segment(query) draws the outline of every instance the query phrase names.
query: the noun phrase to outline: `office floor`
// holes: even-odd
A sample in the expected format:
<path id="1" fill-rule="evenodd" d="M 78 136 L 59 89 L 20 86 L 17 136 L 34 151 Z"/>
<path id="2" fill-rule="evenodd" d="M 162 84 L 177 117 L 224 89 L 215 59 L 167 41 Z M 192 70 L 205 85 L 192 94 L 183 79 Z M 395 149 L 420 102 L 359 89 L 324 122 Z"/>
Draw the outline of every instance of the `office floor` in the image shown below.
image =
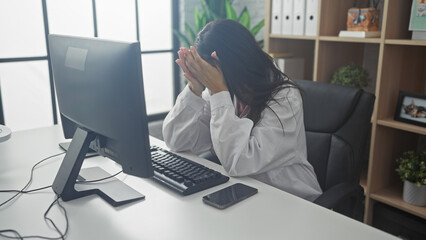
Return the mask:
<path id="1" fill-rule="evenodd" d="M 165 140 L 163 138 L 162 132 L 162 128 L 163 120 L 157 120 L 159 121 L 155 121 L 151 122 L 148 124 L 149 130 L 150 135 L 157 138 L 161 140 Z"/>

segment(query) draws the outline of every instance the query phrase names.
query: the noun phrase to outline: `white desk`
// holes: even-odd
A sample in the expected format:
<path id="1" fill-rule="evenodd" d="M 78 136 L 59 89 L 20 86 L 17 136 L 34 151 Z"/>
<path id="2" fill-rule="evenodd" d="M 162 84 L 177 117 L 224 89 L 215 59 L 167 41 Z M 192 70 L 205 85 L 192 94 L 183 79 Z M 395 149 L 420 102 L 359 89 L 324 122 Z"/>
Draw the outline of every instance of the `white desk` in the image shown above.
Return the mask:
<path id="1" fill-rule="evenodd" d="M 121 174 L 117 177 L 145 195 L 147 199 L 116 208 L 112 207 L 99 197 L 95 195 L 63 203 L 69 218 L 69 232 L 66 239 L 229 239 L 377 239 L 398 239 L 393 236 L 269 186 L 250 178 L 232 178 L 227 183 L 186 197 L 181 196 L 149 179 L 143 179 Z M 0 189 L 21 189 L 28 181 L 31 167 L 37 162 L 46 157 L 61 152 L 58 143 L 64 139 L 60 127 L 51 127 L 13 133 L 13 138 L 0 144 Z M 57 233 L 43 221 L 43 214 L 56 196 L 50 188 L 40 192 L 22 195 L 15 201 L 0 208 L 0 229 L 15 229 L 22 235 L 38 235 L 56 237 Z M 259 193 L 225 210 L 219 210 L 202 203 L 202 196 L 237 182 L 241 182 L 257 188 Z M 51 185 L 64 155 L 49 160 L 35 170 L 33 182 L 29 189 Z M 112 174 L 120 170 L 119 165 L 108 159 L 100 157 L 86 159 L 83 167 L 100 165 L 104 169 Z M 65 219 L 56 205 L 50 215 L 61 230 L 65 229 Z M 225 173 L 220 166 L 189 154 L 181 154 L 218 171 Z M 164 143 L 153 138 L 150 143 L 164 147 Z M 0 203 L 12 195 L 0 193 Z"/>

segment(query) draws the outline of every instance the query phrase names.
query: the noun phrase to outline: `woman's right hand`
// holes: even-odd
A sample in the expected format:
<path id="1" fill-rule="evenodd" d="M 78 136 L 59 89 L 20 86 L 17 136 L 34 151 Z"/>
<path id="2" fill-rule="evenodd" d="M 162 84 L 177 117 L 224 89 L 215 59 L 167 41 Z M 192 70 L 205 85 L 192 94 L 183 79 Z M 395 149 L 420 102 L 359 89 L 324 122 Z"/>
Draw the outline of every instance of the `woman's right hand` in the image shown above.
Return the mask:
<path id="1" fill-rule="evenodd" d="M 197 96 L 201 96 L 202 93 L 204 89 L 204 85 L 203 85 L 196 79 L 190 74 L 185 63 L 185 60 L 189 53 L 189 50 L 186 48 L 182 47 L 178 52 L 179 57 L 180 58 L 175 61 L 178 64 L 185 74 L 186 78 L 188 79 L 188 83 L 189 87 L 193 93 L 197 95 Z"/>

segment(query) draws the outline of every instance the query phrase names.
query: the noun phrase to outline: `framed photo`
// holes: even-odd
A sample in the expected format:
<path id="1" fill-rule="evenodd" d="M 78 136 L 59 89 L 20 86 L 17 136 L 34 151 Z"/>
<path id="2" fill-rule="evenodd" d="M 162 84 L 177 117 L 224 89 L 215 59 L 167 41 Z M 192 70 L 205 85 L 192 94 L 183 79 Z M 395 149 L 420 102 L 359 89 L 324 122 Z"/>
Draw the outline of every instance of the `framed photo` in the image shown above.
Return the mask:
<path id="1" fill-rule="evenodd" d="M 409 30 L 414 31 L 426 31 L 426 5 L 425 0 L 411 0 L 413 1 L 411 10 L 411 14 L 409 26 Z"/>
<path id="2" fill-rule="evenodd" d="M 422 127 L 426 127 L 426 95 L 408 92 L 400 91 L 398 98 L 397 105 L 394 118 L 395 120 L 412 124 L 417 125 Z"/>

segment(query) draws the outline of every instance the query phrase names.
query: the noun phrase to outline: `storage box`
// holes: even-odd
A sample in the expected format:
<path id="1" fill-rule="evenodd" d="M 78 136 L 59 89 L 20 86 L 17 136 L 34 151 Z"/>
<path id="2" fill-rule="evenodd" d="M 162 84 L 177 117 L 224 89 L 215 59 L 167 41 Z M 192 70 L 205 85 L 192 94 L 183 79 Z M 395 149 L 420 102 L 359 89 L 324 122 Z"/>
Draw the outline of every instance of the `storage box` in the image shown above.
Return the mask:
<path id="1" fill-rule="evenodd" d="M 295 58 L 290 57 L 286 58 L 275 58 L 276 63 L 280 70 L 286 74 L 290 79 L 305 79 L 304 76 L 304 64 L 305 62 L 303 58 Z"/>
<path id="2" fill-rule="evenodd" d="M 380 229 L 403 239 L 418 240 L 422 240 L 426 239 L 426 220 L 421 218 L 402 211 L 379 202 L 376 202 L 374 206 L 373 219 L 373 227 Z"/>

